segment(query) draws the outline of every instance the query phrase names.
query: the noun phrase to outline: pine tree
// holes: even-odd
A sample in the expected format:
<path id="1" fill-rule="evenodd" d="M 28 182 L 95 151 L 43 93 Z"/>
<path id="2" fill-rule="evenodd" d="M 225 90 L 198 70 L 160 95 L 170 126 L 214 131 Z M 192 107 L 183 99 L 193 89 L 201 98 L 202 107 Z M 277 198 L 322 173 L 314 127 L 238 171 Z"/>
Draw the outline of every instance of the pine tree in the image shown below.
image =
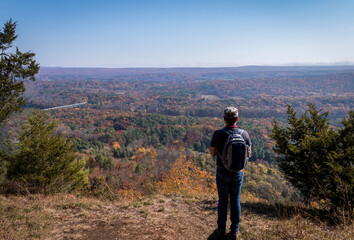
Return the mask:
<path id="1" fill-rule="evenodd" d="M 339 129 L 338 134 L 336 139 L 338 150 L 329 156 L 329 160 L 328 164 L 331 169 L 331 175 L 333 179 L 332 183 L 327 190 L 327 196 L 329 196 L 333 203 L 337 203 L 348 212 L 354 215 L 353 207 L 354 207 L 353 201 L 354 197 L 354 112 L 350 110 L 348 118 L 342 121 L 343 127 Z"/>
<path id="2" fill-rule="evenodd" d="M 313 104 L 309 104 L 309 109 L 299 117 L 290 105 L 288 107 L 288 125 L 283 129 L 275 120 L 271 136 L 275 142 L 275 151 L 278 155 L 276 161 L 279 168 L 287 180 L 296 188 L 301 192 L 305 200 L 323 200 L 327 202 L 332 209 L 337 208 L 345 208 L 349 216 L 353 214 L 351 206 L 352 206 L 354 180 L 353 151 L 353 112 L 350 112 L 348 119 L 343 120 L 343 128 L 336 130 L 331 129 L 327 118 L 328 112 L 321 113 L 321 110 L 317 110 Z"/>
<path id="3" fill-rule="evenodd" d="M 88 172 L 84 170 L 85 159 L 78 160 L 75 151 L 75 144 L 69 139 L 62 136 L 55 136 L 55 130 L 57 126 L 57 121 L 47 122 L 47 118 L 45 114 L 39 111 L 35 111 L 32 116 L 28 118 L 26 122 L 22 127 L 22 131 L 19 137 L 19 147 L 17 152 L 12 156 L 7 156 L 8 164 L 8 169 L 7 176 L 8 180 L 21 183 L 30 189 L 31 192 L 36 192 L 51 193 L 64 191 L 68 191 L 81 188 L 88 184 Z"/>
<path id="4" fill-rule="evenodd" d="M 35 81 L 34 75 L 39 71 L 39 65 L 33 60 L 34 54 L 29 52 L 21 53 L 17 47 L 15 53 L 11 53 L 7 52 L 13 47 L 13 42 L 17 39 L 16 30 L 15 32 L 17 23 L 10 20 L 5 23 L 3 29 L 0 29 L 0 128 L 4 129 L 3 122 L 14 112 L 19 111 L 25 102 L 21 95 L 25 90 L 24 81 L 28 79 Z M 4 181 L 7 169 L 4 155 L 12 147 L 4 133 L 0 134 L 0 183 L 1 185 Z"/>
<path id="5" fill-rule="evenodd" d="M 25 102 L 21 95 L 25 90 L 24 81 L 28 79 L 35 81 L 35 74 L 37 74 L 39 70 L 39 66 L 33 58 L 36 54 L 29 52 L 22 53 L 17 47 L 15 53 L 9 53 L 8 50 L 12 48 L 13 44 L 17 37 L 15 31 L 17 23 L 10 20 L 5 23 L 3 28 L 0 32 L 0 57 L 1 55 L 0 64 L 0 124 L 6 120 L 13 112 L 19 111 Z"/>

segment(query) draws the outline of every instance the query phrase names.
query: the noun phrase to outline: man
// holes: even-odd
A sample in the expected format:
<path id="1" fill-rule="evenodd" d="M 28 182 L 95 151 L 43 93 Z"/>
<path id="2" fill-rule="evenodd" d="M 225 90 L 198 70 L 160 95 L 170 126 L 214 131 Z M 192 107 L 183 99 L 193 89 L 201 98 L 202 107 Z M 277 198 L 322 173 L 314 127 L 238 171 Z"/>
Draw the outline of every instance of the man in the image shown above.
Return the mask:
<path id="1" fill-rule="evenodd" d="M 230 216 L 231 224 L 230 231 L 227 235 L 228 239 L 236 239 L 237 234 L 239 227 L 241 209 L 240 202 L 240 195 L 243 178 L 243 169 L 235 172 L 232 172 L 226 169 L 221 160 L 221 156 L 223 152 L 225 143 L 228 139 L 230 130 L 241 132 L 238 128 L 236 124 L 239 118 L 238 115 L 238 109 L 234 107 L 227 107 L 224 111 L 224 121 L 226 125 L 223 129 L 215 131 L 212 138 L 210 146 L 210 153 L 213 157 L 216 156 L 217 165 L 216 180 L 219 200 L 218 203 L 218 227 L 213 233 L 221 239 L 226 237 L 225 233 L 226 229 L 228 197 L 230 197 L 231 212 Z M 241 135 L 248 147 L 247 158 L 251 157 L 251 141 L 247 132 L 244 129 Z"/>

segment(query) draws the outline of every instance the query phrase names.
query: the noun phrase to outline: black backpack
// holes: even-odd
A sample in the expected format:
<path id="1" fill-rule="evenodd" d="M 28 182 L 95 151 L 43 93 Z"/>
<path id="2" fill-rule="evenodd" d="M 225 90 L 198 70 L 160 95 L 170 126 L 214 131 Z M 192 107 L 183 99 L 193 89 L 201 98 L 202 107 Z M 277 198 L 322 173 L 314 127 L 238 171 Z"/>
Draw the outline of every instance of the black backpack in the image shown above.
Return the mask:
<path id="1" fill-rule="evenodd" d="M 248 150 L 247 145 L 243 137 L 241 136 L 244 130 L 240 129 L 238 129 L 235 131 L 225 128 L 221 129 L 229 135 L 225 143 L 222 155 L 221 156 L 219 155 L 220 158 L 222 163 L 226 169 L 232 172 L 236 172 L 241 170 L 246 166 L 247 162 L 247 152 Z"/>

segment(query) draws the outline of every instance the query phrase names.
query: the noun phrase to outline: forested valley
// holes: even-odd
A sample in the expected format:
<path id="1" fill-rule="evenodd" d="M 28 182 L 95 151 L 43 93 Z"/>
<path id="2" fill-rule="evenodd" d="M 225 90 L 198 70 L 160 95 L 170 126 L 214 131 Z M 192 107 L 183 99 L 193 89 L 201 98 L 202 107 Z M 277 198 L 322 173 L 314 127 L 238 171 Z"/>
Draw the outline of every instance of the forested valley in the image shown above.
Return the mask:
<path id="1" fill-rule="evenodd" d="M 82 102 L 87 103 L 75 108 L 64 108 L 45 111 L 51 118 L 60 121 L 56 134 L 68 136 L 76 142 L 76 148 L 80 158 L 85 159 L 91 185 L 94 188 L 101 180 L 114 189 L 134 190 L 141 194 L 147 194 L 154 191 L 153 183 L 166 178 L 175 160 L 183 158 L 196 164 L 200 171 L 206 171 L 212 175 L 215 170 L 215 163 L 208 153 L 211 137 L 214 131 L 223 126 L 222 114 L 225 106 L 237 106 L 240 113 L 239 127 L 248 130 L 253 143 L 249 171 L 244 189 L 258 197 L 275 198 L 289 201 L 296 194 L 281 177 L 274 165 L 273 143 L 269 136 L 274 118 L 285 123 L 287 103 L 291 105 L 296 111 L 303 112 L 310 101 L 318 108 L 329 112 L 329 118 L 333 127 L 337 126 L 349 110 L 353 108 L 354 69 L 350 67 L 241 67 L 236 68 L 126 69 L 76 69 L 42 68 L 35 82 L 27 82 L 25 96 L 26 102 L 25 111 L 15 115 L 7 124 L 7 129 L 10 133 L 10 142 L 16 141 L 19 124 L 32 109 L 43 109 Z M 261 176 L 254 168 L 260 168 L 261 163 Z"/>

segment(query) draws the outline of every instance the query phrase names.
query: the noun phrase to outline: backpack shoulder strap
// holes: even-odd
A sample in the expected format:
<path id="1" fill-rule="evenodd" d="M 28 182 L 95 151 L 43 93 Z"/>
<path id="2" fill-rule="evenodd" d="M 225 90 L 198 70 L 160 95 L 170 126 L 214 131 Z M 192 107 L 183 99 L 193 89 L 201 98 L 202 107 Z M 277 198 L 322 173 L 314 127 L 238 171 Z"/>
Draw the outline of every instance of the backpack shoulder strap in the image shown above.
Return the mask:
<path id="1" fill-rule="evenodd" d="M 221 130 L 229 135 L 233 133 L 233 131 L 232 130 L 225 127 L 221 129 Z"/>
<path id="2" fill-rule="evenodd" d="M 244 131 L 243 129 L 237 128 L 237 133 L 241 135 Z"/>

